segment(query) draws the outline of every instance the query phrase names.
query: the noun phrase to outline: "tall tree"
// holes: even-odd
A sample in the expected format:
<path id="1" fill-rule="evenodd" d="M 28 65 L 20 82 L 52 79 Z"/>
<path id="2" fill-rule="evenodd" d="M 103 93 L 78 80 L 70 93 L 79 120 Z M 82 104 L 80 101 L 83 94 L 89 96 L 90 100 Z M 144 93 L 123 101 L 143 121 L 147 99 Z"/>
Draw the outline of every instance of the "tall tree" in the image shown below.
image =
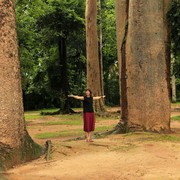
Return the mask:
<path id="1" fill-rule="evenodd" d="M 176 103 L 177 102 L 176 87 L 176 77 L 174 71 L 174 67 L 175 59 L 176 58 L 172 57 L 171 64 L 171 81 L 172 95 L 172 103 Z"/>
<path id="2" fill-rule="evenodd" d="M 83 32 L 84 24 L 84 20 L 82 17 L 82 10 L 84 7 L 84 1 L 73 1 L 75 0 L 67 1 L 62 1 L 54 0 L 47 3 L 49 7 L 49 11 L 44 14 L 45 15 L 40 16 L 37 23 L 44 37 L 47 37 L 49 38 L 45 38 L 44 41 L 45 44 L 49 43 L 49 47 L 57 47 L 58 51 L 55 64 L 51 62 L 51 66 L 48 69 L 51 88 L 57 95 L 60 102 L 60 109 L 57 113 L 61 112 L 62 113 L 68 113 L 72 112 L 70 107 L 69 100 L 67 97 L 69 89 L 70 91 L 69 84 L 68 61 L 69 57 L 68 56 L 68 49 L 69 47 L 68 40 L 76 35 L 76 31 Z M 59 73 L 54 74 L 54 70 Z"/>
<path id="3" fill-rule="evenodd" d="M 98 44 L 99 56 L 99 60 L 100 76 L 100 81 L 101 91 L 101 95 L 104 95 L 104 85 L 103 70 L 103 49 L 102 51 L 103 47 L 103 41 L 102 26 L 102 16 L 101 12 L 102 10 L 101 5 L 102 7 L 101 2 L 101 0 L 98 0 Z M 105 103 L 104 102 L 104 99 L 101 99 L 103 102 L 101 103 Z"/>
<path id="4" fill-rule="evenodd" d="M 165 132 L 170 130 L 170 113 L 169 72 L 169 58 L 167 20 L 166 15 L 171 3 L 170 0 L 159 1 L 155 0 L 133 0 L 131 1 L 126 1 L 127 9 L 126 13 L 127 21 L 124 33 L 124 38 L 119 43 L 124 45 L 121 46 L 121 62 L 122 70 L 121 74 L 122 84 L 121 89 L 124 100 L 125 106 L 122 110 L 122 121 L 128 123 L 128 128 L 137 130 L 138 129 L 149 131 Z M 121 0 L 123 4 L 125 1 Z"/>
<path id="5" fill-rule="evenodd" d="M 98 43 L 97 24 L 97 0 L 86 0 L 86 41 L 87 61 L 87 84 L 88 88 L 92 89 L 94 97 L 95 96 L 102 95 L 101 92 L 101 83 L 99 59 L 98 48 Z M 104 111 L 103 101 L 101 100 L 99 100 L 95 102 L 95 110 L 96 112 L 100 112 Z"/>
<path id="6" fill-rule="evenodd" d="M 127 114 L 127 110 L 126 112 L 127 107 L 127 103 L 126 96 L 120 93 L 124 90 L 120 90 L 126 88 L 125 85 L 126 84 L 125 79 L 125 73 L 124 69 L 125 64 L 124 57 L 125 54 L 123 53 L 124 51 L 125 46 L 124 41 L 125 43 L 127 33 L 128 11 L 128 1 L 124 0 L 116 0 L 115 4 L 116 20 L 116 27 L 117 45 L 118 64 L 119 76 L 119 92 L 121 96 L 120 100 L 120 104 L 123 109 L 122 114 L 122 120 L 125 122 L 127 122 L 126 116 Z"/>
<path id="7" fill-rule="evenodd" d="M 42 152 L 42 148 L 38 145 L 34 143 L 26 131 L 24 118 L 23 111 L 22 94 L 21 85 L 20 70 L 18 50 L 17 38 L 15 18 L 14 1 L 12 0 L 7 1 L 5 0 L 0 0 L 0 11 L 1 15 L 0 26 L 0 79 L 1 84 L 0 87 L 0 138 L 0 168 L 6 168 L 11 167 L 16 164 L 27 161 L 27 160 L 31 160 L 39 156 Z"/>
<path id="8" fill-rule="evenodd" d="M 173 2 L 170 10 L 168 15 L 171 25 L 171 62 L 171 75 L 172 93 L 172 102 L 176 102 L 179 98 L 180 86 L 180 78 L 179 80 L 180 74 L 179 68 L 180 64 L 180 42 L 179 44 L 180 38 L 180 21 L 179 23 L 180 15 L 180 10 L 179 12 L 180 5 L 180 1 L 178 0 L 173 0 Z"/>

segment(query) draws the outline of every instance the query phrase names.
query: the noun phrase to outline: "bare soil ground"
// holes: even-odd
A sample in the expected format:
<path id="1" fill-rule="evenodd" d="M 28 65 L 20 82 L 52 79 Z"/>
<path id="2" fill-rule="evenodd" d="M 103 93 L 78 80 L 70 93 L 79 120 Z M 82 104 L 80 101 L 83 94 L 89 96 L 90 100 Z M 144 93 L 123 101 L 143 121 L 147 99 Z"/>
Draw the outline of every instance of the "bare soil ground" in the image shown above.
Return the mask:
<path id="1" fill-rule="evenodd" d="M 132 133 L 134 134 L 120 135 L 113 135 L 98 139 L 94 139 L 94 142 L 90 143 L 85 142 L 85 140 L 73 141 L 63 141 L 71 137 L 55 138 L 51 139 L 53 143 L 53 150 L 50 161 L 45 161 L 44 156 L 39 159 L 14 168 L 6 172 L 8 180 L 81 180 L 85 179 L 92 180 L 117 180 L 115 179 L 124 180 L 180 180 L 180 141 L 169 140 L 161 139 L 162 135 L 147 133 Z M 79 128 L 79 126 L 67 125 L 63 125 L 43 126 L 37 124 L 33 126 L 34 121 L 29 126 L 29 133 L 37 143 L 44 144 L 46 140 L 40 140 L 35 138 L 35 134 L 39 132 L 49 132 Z M 180 137 L 180 121 L 172 121 L 171 127 L 174 132 L 170 136 L 176 137 Z M 103 124 L 110 125 L 115 124 L 119 121 L 116 119 L 111 119 L 109 120 L 97 122 L 97 127 Z M 180 115 L 180 112 L 172 112 L 172 116 Z"/>

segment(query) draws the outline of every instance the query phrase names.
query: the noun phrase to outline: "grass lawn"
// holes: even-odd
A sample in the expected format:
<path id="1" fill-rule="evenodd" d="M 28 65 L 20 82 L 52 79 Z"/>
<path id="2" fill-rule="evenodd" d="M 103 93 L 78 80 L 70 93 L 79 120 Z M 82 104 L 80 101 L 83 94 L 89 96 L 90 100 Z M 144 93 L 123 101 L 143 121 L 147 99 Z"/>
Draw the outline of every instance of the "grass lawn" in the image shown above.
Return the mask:
<path id="1" fill-rule="evenodd" d="M 71 125 L 72 127 L 72 129 L 69 130 L 65 129 L 62 130 L 57 132 L 57 127 L 55 132 L 54 132 L 48 132 L 49 129 L 47 128 L 48 129 L 44 132 L 40 132 L 42 133 L 37 132 L 34 135 L 35 138 L 40 139 L 56 138 L 61 137 L 80 136 L 84 135 L 84 132 L 82 128 L 83 124 L 83 117 L 82 113 L 68 114 L 62 115 L 64 114 L 56 115 L 50 115 L 46 116 L 39 114 L 43 111 L 44 112 L 54 112 L 58 110 L 59 109 L 42 109 L 44 110 L 31 111 L 25 112 L 25 119 L 27 122 L 33 120 L 34 124 L 35 125 L 31 124 L 31 130 L 37 128 L 36 123 L 37 119 L 38 121 L 38 129 L 40 125 L 41 126 L 51 126 L 51 125 L 55 127 L 57 125 Z M 104 132 L 110 130 L 115 126 L 113 125 L 108 125 L 102 126 L 102 124 L 98 126 L 98 122 L 109 120 L 114 120 L 117 118 L 102 117 L 96 116 L 96 120 L 97 124 L 95 131 L 96 132 Z M 77 110 L 79 110 L 80 111 L 79 107 Z M 52 130 L 53 127 L 51 127 Z M 76 112 L 76 109 L 74 109 L 75 110 Z"/>
<path id="2" fill-rule="evenodd" d="M 180 116 L 175 116 L 171 118 L 173 120 L 180 121 Z"/>

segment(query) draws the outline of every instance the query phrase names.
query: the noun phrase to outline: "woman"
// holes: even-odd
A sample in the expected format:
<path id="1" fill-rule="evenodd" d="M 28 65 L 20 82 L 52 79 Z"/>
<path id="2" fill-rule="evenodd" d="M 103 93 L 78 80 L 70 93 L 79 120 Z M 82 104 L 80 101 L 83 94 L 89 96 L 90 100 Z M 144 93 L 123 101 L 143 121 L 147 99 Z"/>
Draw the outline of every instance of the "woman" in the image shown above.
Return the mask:
<path id="1" fill-rule="evenodd" d="M 68 95 L 68 97 L 70 97 L 80 100 L 84 101 L 83 102 L 83 112 L 84 126 L 84 130 L 86 133 L 86 141 L 89 142 L 94 142 L 91 139 L 91 131 L 94 131 L 95 127 L 95 117 L 93 107 L 93 100 L 97 100 L 101 98 L 103 98 L 106 96 L 98 96 L 94 97 L 93 98 L 92 93 L 90 89 L 86 89 L 85 96 Z"/>

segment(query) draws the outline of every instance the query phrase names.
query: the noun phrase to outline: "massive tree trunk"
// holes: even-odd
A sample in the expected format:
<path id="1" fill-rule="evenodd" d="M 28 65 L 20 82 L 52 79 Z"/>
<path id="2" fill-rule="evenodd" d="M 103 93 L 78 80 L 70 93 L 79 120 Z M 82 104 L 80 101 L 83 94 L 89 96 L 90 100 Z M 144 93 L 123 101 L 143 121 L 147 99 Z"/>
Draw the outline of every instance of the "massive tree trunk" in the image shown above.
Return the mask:
<path id="1" fill-rule="evenodd" d="M 162 132 L 166 132 L 170 130 L 170 115 L 169 76 L 169 50 L 167 45 L 168 41 L 167 21 L 166 16 L 168 8 L 169 10 L 170 1 L 144 0 L 131 0 L 128 4 L 128 10 L 127 12 L 128 22 L 125 32 L 124 44 L 121 48 L 121 63 L 122 71 L 121 73 L 122 85 L 121 89 L 123 98 L 125 99 L 125 108 L 122 109 L 122 122 L 128 122 L 128 128 L 130 129 Z M 118 43 L 122 44 L 122 40 Z"/>
<path id="2" fill-rule="evenodd" d="M 101 95 L 101 86 L 100 69 L 98 51 L 98 44 L 97 25 L 97 0 L 86 0 L 86 41 L 87 61 L 87 87 L 91 89 L 93 93 L 94 96 L 98 96 Z M 100 112 L 104 111 L 103 101 L 101 100 L 97 100 L 99 101 L 95 101 L 95 110 L 96 112 Z"/>
<path id="3" fill-rule="evenodd" d="M 14 0 L 0 0 L 0 84 L 0 133 L 0 168 L 8 168 L 13 166 L 13 165 L 37 158 L 42 152 L 42 148 L 38 145 L 34 143 L 26 131 L 24 118 L 21 83 L 18 49 L 17 37 L 15 19 Z"/>

